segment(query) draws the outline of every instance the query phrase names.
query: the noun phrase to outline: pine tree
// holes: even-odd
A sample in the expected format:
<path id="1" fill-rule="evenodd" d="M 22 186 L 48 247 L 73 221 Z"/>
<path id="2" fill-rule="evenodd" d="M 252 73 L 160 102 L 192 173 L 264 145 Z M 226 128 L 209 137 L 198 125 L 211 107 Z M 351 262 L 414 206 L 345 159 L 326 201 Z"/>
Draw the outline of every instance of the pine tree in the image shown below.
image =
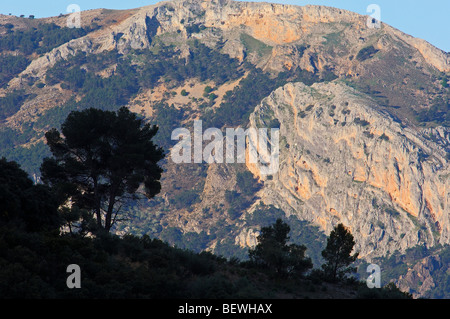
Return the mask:
<path id="1" fill-rule="evenodd" d="M 278 219 L 274 225 L 262 228 L 260 236 L 258 236 L 258 242 L 257 246 L 249 251 L 249 258 L 252 263 L 273 273 L 280 277 L 293 276 L 301 276 L 312 267 L 311 259 L 305 256 L 306 246 L 293 244 L 288 245 L 290 228 L 291 227 L 280 219 Z"/>
<path id="2" fill-rule="evenodd" d="M 146 196 L 150 198 L 157 194 L 161 188 L 160 181 L 162 170 L 157 164 L 163 157 L 163 150 L 155 145 L 152 140 L 159 128 L 146 124 L 133 113 L 123 107 L 116 112 L 104 111 L 92 108 L 82 111 L 72 112 L 62 126 L 62 137 L 58 130 L 52 129 L 45 135 L 53 157 L 44 159 L 41 169 L 43 182 L 51 186 L 61 197 L 61 201 L 71 201 L 72 205 L 89 211 L 96 220 L 98 229 L 108 232 L 117 220 L 122 206 L 127 200 L 136 199 L 135 193 L 142 186 Z"/>
<path id="3" fill-rule="evenodd" d="M 356 272 L 356 268 L 350 266 L 358 257 L 359 253 L 351 254 L 355 244 L 354 238 L 350 231 L 342 224 L 338 224 L 334 229 L 327 240 L 327 247 L 322 251 L 322 255 L 326 261 L 326 263 L 322 267 L 325 278 L 334 282 L 344 279 L 347 274 Z"/>

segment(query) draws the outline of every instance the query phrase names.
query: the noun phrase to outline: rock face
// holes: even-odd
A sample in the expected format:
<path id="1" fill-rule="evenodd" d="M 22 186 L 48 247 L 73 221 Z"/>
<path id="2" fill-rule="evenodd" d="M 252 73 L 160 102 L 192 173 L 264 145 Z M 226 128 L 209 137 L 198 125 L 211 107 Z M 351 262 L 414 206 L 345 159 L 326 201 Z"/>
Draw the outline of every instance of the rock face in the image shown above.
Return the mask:
<path id="1" fill-rule="evenodd" d="M 426 294 L 427 292 L 436 287 L 437 284 L 433 279 L 432 275 L 434 271 L 438 270 L 443 267 L 448 269 L 448 265 L 444 265 L 440 257 L 436 255 L 433 255 L 425 258 L 416 264 L 413 268 L 409 269 L 405 275 L 400 277 L 397 282 L 400 289 L 407 292 L 412 293 L 413 298 L 418 298 Z M 418 287 L 417 291 L 412 291 L 411 287 Z"/>
<path id="2" fill-rule="evenodd" d="M 361 85 L 382 93 L 393 105 L 418 109 L 430 106 L 432 99 L 416 87 L 427 80 L 437 72 L 450 72 L 450 55 L 422 40 L 413 38 L 383 23 L 381 29 L 367 28 L 367 17 L 349 11 L 323 6 L 298 6 L 277 4 L 228 1 L 174 0 L 122 12 L 105 12 L 101 10 L 81 13 L 83 25 L 101 21 L 102 28 L 85 36 L 68 42 L 33 60 L 27 69 L 9 83 L 9 89 L 27 89 L 27 77 L 45 78 L 46 70 L 52 67 L 56 62 L 81 52 L 95 54 L 114 49 L 125 55 L 132 50 L 149 48 L 155 39 L 170 35 L 176 35 L 171 44 L 175 44 L 186 58 L 190 53 L 187 41 L 197 39 L 213 47 L 221 42 L 221 52 L 241 60 L 245 59 L 269 72 L 278 72 L 300 68 L 312 72 L 331 70 L 338 76 L 356 79 Z M 357 58 L 361 50 L 372 46 L 377 53 L 374 59 L 362 63 Z M 242 34 L 248 36 L 266 49 L 264 53 L 252 51 L 242 40 Z M 66 17 L 56 18 L 47 20 L 64 26 Z M 191 26 L 201 26 L 203 31 L 195 34 L 188 31 Z M 39 115 L 39 110 L 35 107 L 27 112 Z M 405 112 L 400 108 L 397 115 L 401 118 Z M 48 108 L 56 106 L 50 99 Z M 23 112 L 18 117 L 27 117 Z M 12 124 L 21 119 L 15 118 Z"/>
<path id="3" fill-rule="evenodd" d="M 250 229 L 245 229 L 236 237 L 235 242 L 235 244 L 243 248 L 251 247 L 255 247 L 257 244 L 257 238 L 260 234 L 260 232 L 256 230 Z"/>
<path id="4" fill-rule="evenodd" d="M 280 47 L 278 51 L 273 52 L 274 56 L 284 56 L 287 62 L 300 63 L 290 58 L 290 51 L 286 52 L 283 47 L 289 47 L 298 42 L 308 42 L 313 46 L 327 40 L 323 35 L 337 31 L 342 36 L 341 43 L 359 38 L 362 45 L 380 31 L 376 29 L 369 29 L 366 25 L 367 18 L 349 11 L 323 6 L 299 6 L 276 4 L 228 1 L 192 0 L 177 0 L 162 2 L 134 10 L 132 15 L 114 24 L 81 38 L 73 40 L 35 60 L 24 73 L 37 73 L 52 65 L 60 59 L 64 59 L 77 52 L 98 53 L 105 50 L 118 49 L 121 53 L 133 49 L 144 49 L 149 47 L 154 36 L 163 34 L 181 32 L 188 38 L 187 25 L 200 25 L 218 30 L 232 43 L 243 31 L 256 39 L 274 47 Z M 450 58 L 448 54 L 434 47 L 425 41 L 411 37 L 387 25 L 384 25 L 383 34 L 391 36 L 417 49 L 426 61 L 442 72 L 450 72 Z M 347 56 L 331 56 L 322 52 L 318 67 L 330 64 L 334 66 L 345 67 L 345 71 L 349 73 L 350 63 L 343 63 Z M 231 55 L 242 55 L 242 45 L 228 47 Z M 303 61 L 308 67 L 312 67 L 310 62 Z M 310 51 L 317 53 L 313 47 Z M 376 44 L 381 47 L 383 42 Z M 348 29 L 341 28 L 350 25 Z"/>
<path id="5" fill-rule="evenodd" d="M 259 176 L 266 184 L 260 195 L 265 204 L 275 206 L 320 226 L 327 234 L 339 222 L 348 225 L 355 236 L 362 258 L 378 257 L 422 243 L 431 245 L 449 243 L 450 233 L 449 212 L 450 168 L 443 148 L 429 143 L 420 134 L 402 126 L 385 113 L 376 111 L 375 101 L 339 82 L 315 84 L 310 87 L 300 83 L 289 84 L 275 91 L 258 106 L 251 118 L 251 127 L 264 127 L 268 118 L 277 118 L 281 124 L 280 133 L 280 170 L 268 181 L 266 176 Z M 249 167 L 255 175 L 259 175 L 259 170 Z"/>

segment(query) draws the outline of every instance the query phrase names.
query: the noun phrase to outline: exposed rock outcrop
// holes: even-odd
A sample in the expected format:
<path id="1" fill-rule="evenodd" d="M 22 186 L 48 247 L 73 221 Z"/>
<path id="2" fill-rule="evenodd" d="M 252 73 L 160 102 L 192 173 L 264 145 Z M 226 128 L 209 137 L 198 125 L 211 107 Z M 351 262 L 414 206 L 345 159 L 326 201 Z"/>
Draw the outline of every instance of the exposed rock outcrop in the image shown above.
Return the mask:
<path id="1" fill-rule="evenodd" d="M 442 261 L 440 257 L 436 255 L 432 255 L 423 259 L 417 263 L 414 267 L 410 268 L 404 276 L 400 276 L 397 282 L 398 285 L 401 290 L 412 294 L 414 298 L 418 298 L 424 296 L 429 291 L 436 287 L 440 283 L 436 283 L 432 276 L 433 272 L 442 268 L 443 267 L 448 269 L 448 265 L 443 265 Z M 417 290 L 410 287 L 418 287 Z"/>
<path id="2" fill-rule="evenodd" d="M 265 204 L 272 204 L 320 226 L 327 234 L 339 221 L 348 225 L 356 238 L 361 257 L 366 258 L 381 256 L 425 242 L 431 245 L 449 243 L 450 235 L 449 211 L 450 167 L 445 158 L 444 149 L 427 141 L 418 133 L 402 126 L 385 113 L 377 111 L 373 100 L 339 82 L 315 84 L 309 87 L 301 83 L 288 84 L 274 92 L 259 105 L 251 117 L 251 126 L 260 127 L 268 124 L 263 122 L 271 116 L 278 119 L 281 124 L 280 134 L 281 138 L 280 171 L 269 180 L 254 167 L 249 166 L 253 173 L 265 181 L 265 187 L 260 194 Z M 441 127 L 439 131 L 449 131 Z"/>

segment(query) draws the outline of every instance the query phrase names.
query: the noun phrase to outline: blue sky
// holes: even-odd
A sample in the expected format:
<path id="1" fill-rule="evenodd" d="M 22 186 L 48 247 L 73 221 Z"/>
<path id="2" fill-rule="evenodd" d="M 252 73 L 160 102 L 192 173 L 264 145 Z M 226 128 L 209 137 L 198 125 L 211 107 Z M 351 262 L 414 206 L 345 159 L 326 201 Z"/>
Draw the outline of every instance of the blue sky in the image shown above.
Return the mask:
<path id="1" fill-rule="evenodd" d="M 325 5 L 349 10 L 362 14 L 368 14 L 366 10 L 369 4 L 376 4 L 380 6 L 381 10 L 381 20 L 404 32 L 416 37 L 424 39 L 436 46 L 445 51 L 450 52 L 450 0 L 429 0 L 425 1 L 409 0 L 312 0 L 305 1 L 301 0 L 266 0 L 266 2 L 300 5 L 312 4 Z M 72 0 L 68 1 L 62 0 L 15 0 L 9 1 L 5 0 L 1 0 L 0 9 L 0 13 L 7 14 L 19 15 L 23 14 L 27 16 L 33 14 L 38 18 L 42 17 L 55 16 L 61 13 L 66 13 L 67 6 L 71 4 L 77 4 L 84 10 L 99 8 L 120 9 L 129 9 L 157 3 L 159 1 L 151 0 Z"/>

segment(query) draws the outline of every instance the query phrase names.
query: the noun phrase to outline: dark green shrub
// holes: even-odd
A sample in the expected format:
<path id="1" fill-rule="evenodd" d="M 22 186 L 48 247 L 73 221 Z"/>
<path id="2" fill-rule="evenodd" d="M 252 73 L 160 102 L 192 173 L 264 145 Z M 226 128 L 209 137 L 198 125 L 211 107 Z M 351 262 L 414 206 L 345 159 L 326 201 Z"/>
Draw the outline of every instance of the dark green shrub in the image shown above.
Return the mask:
<path id="1" fill-rule="evenodd" d="M 362 62 L 373 57 L 379 50 L 376 49 L 372 46 L 368 46 L 368 47 L 361 49 L 358 53 L 356 57 L 357 60 L 361 62 Z"/>

